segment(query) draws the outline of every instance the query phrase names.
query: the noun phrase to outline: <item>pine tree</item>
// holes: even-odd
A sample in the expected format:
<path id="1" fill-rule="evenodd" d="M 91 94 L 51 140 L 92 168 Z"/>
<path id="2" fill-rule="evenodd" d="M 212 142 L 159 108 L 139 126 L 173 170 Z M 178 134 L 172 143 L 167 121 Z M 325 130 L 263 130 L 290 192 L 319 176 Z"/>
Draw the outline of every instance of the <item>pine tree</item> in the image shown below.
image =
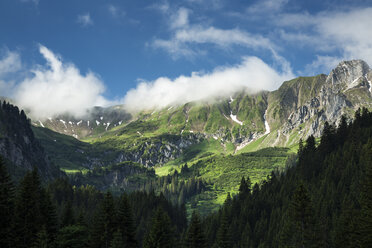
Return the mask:
<path id="1" fill-rule="evenodd" d="M 91 247 L 100 247 L 109 248 L 112 238 L 112 236 L 116 229 L 116 216 L 113 198 L 111 193 L 107 192 L 104 197 L 102 201 L 97 213 L 96 213 L 93 225 L 91 237 Z"/>
<path id="2" fill-rule="evenodd" d="M 120 229 L 113 234 L 113 238 L 111 243 L 110 248 L 121 248 L 128 247 L 124 242 L 122 236 L 122 232 Z"/>
<path id="3" fill-rule="evenodd" d="M 188 230 L 187 229 L 186 240 L 186 247 L 189 248 L 202 248 L 207 247 L 206 239 L 203 232 L 199 215 L 197 212 L 193 211 L 191 219 Z"/>
<path id="4" fill-rule="evenodd" d="M 136 237 L 135 224 L 133 218 L 132 209 L 129 202 L 127 194 L 123 194 L 120 200 L 119 204 L 117 222 L 118 220 L 118 226 L 121 232 L 123 241 L 125 242 L 126 246 L 130 248 L 134 248 L 138 247 L 138 242 L 137 244 Z"/>
<path id="5" fill-rule="evenodd" d="M 52 245 L 47 232 L 45 227 L 44 227 L 39 231 L 41 232 L 38 232 L 36 240 L 33 246 L 35 248 L 47 248 L 52 246 L 50 245 Z"/>
<path id="6" fill-rule="evenodd" d="M 77 225 L 70 225 L 64 227 L 59 230 L 56 241 L 56 247 L 59 248 L 84 248 L 88 247 L 88 231 L 86 227 L 85 226 Z"/>
<path id="7" fill-rule="evenodd" d="M 247 179 L 245 179 L 243 175 L 240 185 L 239 190 L 240 197 L 244 198 L 251 193 L 251 181 L 248 175 Z"/>
<path id="8" fill-rule="evenodd" d="M 293 197 L 290 208 L 292 221 L 295 226 L 295 233 L 293 233 L 293 241 L 296 247 L 308 247 L 311 245 L 316 245 L 314 235 L 315 235 L 314 231 L 314 227 L 311 201 L 307 190 L 303 184 L 301 183 L 295 191 Z"/>
<path id="9" fill-rule="evenodd" d="M 372 247 L 372 140 L 369 140 L 368 145 L 364 149 L 362 162 L 364 163 L 365 169 L 364 177 L 362 181 L 362 188 L 360 200 L 361 210 L 361 214 L 360 212 L 361 217 L 359 221 L 359 226 L 358 230 L 360 234 L 360 247 Z"/>
<path id="10" fill-rule="evenodd" d="M 7 172 L 5 165 L 1 156 L 0 157 L 0 238 L 0 246 L 5 248 L 12 247 L 12 229 L 11 229 L 13 222 L 14 193 L 14 189 L 13 184 Z"/>
<path id="11" fill-rule="evenodd" d="M 172 226 L 171 221 L 168 215 L 163 209 L 159 207 L 156 211 L 151 224 L 151 228 L 145 238 L 143 248 L 172 248 L 175 244 L 173 227 Z"/>
<path id="12" fill-rule="evenodd" d="M 41 214 L 40 208 L 41 198 L 41 189 L 40 180 L 36 168 L 32 172 L 28 172 L 20 183 L 18 193 L 16 200 L 15 211 L 15 231 L 17 247 L 28 247 L 34 243 L 38 233 L 41 229 L 43 225 L 43 218 Z"/>
<path id="13" fill-rule="evenodd" d="M 41 189 L 41 195 L 40 210 L 43 226 L 45 230 L 48 237 L 49 243 L 49 245 L 53 243 L 56 237 L 58 229 L 58 222 L 57 217 L 56 208 L 52 202 L 51 199 L 49 195 L 45 190 L 46 189 Z"/>
<path id="14" fill-rule="evenodd" d="M 61 227 L 69 226 L 70 225 L 74 225 L 75 223 L 75 219 L 74 212 L 72 208 L 72 204 L 71 201 L 68 201 L 65 205 L 62 213 L 61 220 Z"/>
<path id="15" fill-rule="evenodd" d="M 230 220 L 228 219 L 227 210 L 225 210 L 227 209 L 223 210 L 220 222 L 220 224 L 219 228 L 217 232 L 217 243 L 219 248 L 229 248 L 233 247 L 230 226 L 229 227 Z M 228 206 L 230 205 L 225 205 Z"/>

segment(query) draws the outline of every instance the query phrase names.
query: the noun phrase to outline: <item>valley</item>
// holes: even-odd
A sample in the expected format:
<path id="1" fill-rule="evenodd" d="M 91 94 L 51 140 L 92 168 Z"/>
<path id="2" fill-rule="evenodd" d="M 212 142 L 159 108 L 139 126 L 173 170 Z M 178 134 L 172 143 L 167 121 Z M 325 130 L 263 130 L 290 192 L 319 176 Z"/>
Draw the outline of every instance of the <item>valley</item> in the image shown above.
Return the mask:
<path id="1" fill-rule="evenodd" d="M 353 146 L 353 132 L 370 134 L 370 128 L 372 96 L 368 82 L 371 76 L 363 76 L 366 69 L 362 61 L 343 62 L 327 76 L 301 77 L 285 82 L 277 91 L 252 94 L 242 91 L 226 98 L 215 99 L 129 114 L 120 107 L 105 109 L 95 108 L 98 114 L 78 121 L 72 117 L 64 116 L 41 121 L 27 119 L 25 112 L 17 107 L 4 101 L 1 105 L 0 116 L 0 151 L 5 160 L 1 161 L 1 171 L 4 163 L 14 181 L 20 181 L 19 188 L 24 191 L 37 190 L 44 202 L 37 207 L 40 216 L 47 201 L 41 185 L 46 185 L 57 206 L 59 217 L 64 225 L 76 226 L 87 225 L 90 229 L 91 239 L 100 239 L 103 226 L 94 213 L 102 214 L 120 204 L 117 216 L 123 211 L 129 213 L 127 200 L 133 206 L 143 206 L 133 211 L 136 223 L 131 239 L 147 243 L 145 230 L 151 221 L 149 215 L 141 216 L 156 210 L 148 210 L 155 204 L 166 210 L 165 214 L 171 217 L 178 234 L 185 230 L 187 219 L 192 220 L 198 214 L 210 243 L 223 239 L 215 230 L 213 220 L 222 231 L 228 218 L 241 225 L 228 227 L 236 233 L 253 232 L 246 238 L 234 238 L 234 243 L 293 242 L 297 242 L 287 235 L 294 222 L 286 222 L 287 210 L 293 207 L 289 195 L 300 190 L 305 194 L 302 182 L 313 188 L 316 203 L 326 200 L 319 196 L 322 187 L 312 185 L 318 183 L 320 177 L 328 177 L 328 181 L 334 180 L 332 172 L 316 174 L 323 170 L 336 170 L 334 156 L 348 156 L 338 154 L 336 148 L 348 144 L 342 148 L 349 154 Z M 340 171 L 344 182 L 346 173 L 353 174 L 353 188 L 359 182 L 360 168 L 354 172 Z M 83 210 L 79 217 L 88 220 L 88 224 L 82 224 L 69 215 L 78 209 Z M 260 226 L 276 230 L 274 236 L 262 233 Z M 367 134 L 358 141 L 363 147 L 370 146 Z M 284 217 L 283 221 L 267 222 L 268 215 L 275 219 Z M 27 179 L 40 186 L 35 188 L 27 186 Z M 327 194 L 335 199 L 334 191 L 328 189 Z M 358 152 L 362 158 L 368 151 L 364 149 Z M 240 211 L 247 218 L 242 218 L 234 211 Z M 312 232 L 319 227 L 309 226 Z M 337 236 L 343 231 L 335 230 Z M 337 214 L 338 222 L 343 219 Z M 17 210 L 22 206 L 18 201 Z M 354 157 L 349 155 L 344 161 Z M 254 222 L 252 231 L 250 221 Z M 97 125 L 90 125 L 95 120 Z M 339 242 L 332 237 L 332 242 Z M 264 237 L 265 241 L 258 239 Z"/>
<path id="2" fill-rule="evenodd" d="M 285 82 L 277 91 L 251 94 L 244 90 L 225 98 L 219 98 L 130 114 L 126 112 L 123 106 L 112 107 L 108 109 L 95 108 L 89 118 L 78 120 L 68 116 L 62 116 L 44 121 L 33 120 L 33 131 L 53 163 L 58 166 L 79 184 L 91 184 L 102 190 L 109 189 L 116 192 L 146 189 L 146 181 L 174 175 L 181 172 L 181 168 L 187 164 L 191 172 L 182 179 L 186 184 L 191 176 L 205 181 L 205 189 L 187 199 L 188 210 L 197 209 L 205 214 L 217 209 L 222 204 L 228 193 L 237 194 L 241 176 L 249 177 L 253 183 L 259 183 L 274 171 L 283 171 L 289 163 L 294 163 L 300 139 L 305 139 L 310 135 L 320 137 L 325 121 L 338 125 L 341 115 L 351 120 L 356 109 L 362 107 L 371 108 L 372 100 L 369 81 L 372 74 L 365 62 L 358 60 L 341 62 L 329 75 L 320 75 L 312 77 L 301 77 Z M 172 186 L 170 182 L 151 189 L 166 194 Z"/>

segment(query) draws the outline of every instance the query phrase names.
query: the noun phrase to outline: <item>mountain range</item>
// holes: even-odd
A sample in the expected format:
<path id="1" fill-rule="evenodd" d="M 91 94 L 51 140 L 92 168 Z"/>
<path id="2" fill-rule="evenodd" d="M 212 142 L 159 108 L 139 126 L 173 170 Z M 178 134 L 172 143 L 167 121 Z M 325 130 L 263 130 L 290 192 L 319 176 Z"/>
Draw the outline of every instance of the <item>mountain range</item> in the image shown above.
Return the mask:
<path id="1" fill-rule="evenodd" d="M 372 71 L 363 60 L 353 60 L 342 62 L 327 75 L 322 74 L 311 77 L 300 77 L 285 82 L 276 90 L 271 92 L 263 91 L 253 94 L 244 89 L 226 98 L 208 99 L 204 101 L 192 102 L 159 110 L 153 110 L 143 111 L 132 115 L 126 112 L 124 106 L 118 106 L 107 108 L 93 108 L 88 118 L 76 119 L 66 115 L 48 119 L 44 121 L 33 120 L 33 126 L 46 127 L 56 132 L 73 136 L 90 144 L 118 151 L 116 161 L 120 162 L 128 160 L 138 162 L 148 167 L 164 164 L 180 156 L 186 148 L 204 141 L 214 139 L 220 144 L 220 149 L 227 153 L 238 153 L 257 150 L 261 148 L 278 146 L 283 147 L 292 147 L 297 145 L 300 139 L 304 139 L 310 135 L 317 137 L 321 135 L 323 126 L 326 121 L 332 124 L 338 124 L 342 114 L 349 119 L 353 118 L 354 112 L 361 107 L 371 108 L 372 104 Z M 93 163 L 85 167 L 93 167 Z"/>
<path id="2" fill-rule="evenodd" d="M 43 120 L 28 120 L 23 111 L 4 103 L 0 127 L 0 154 L 9 161 L 10 172 L 15 171 L 19 178 L 23 172 L 19 168 L 30 170 L 33 166 L 37 166 L 43 178 L 47 180 L 63 175 L 58 173 L 57 166 L 66 173 L 75 185 L 91 184 L 100 189 L 123 190 L 132 190 L 150 188 L 163 193 L 168 197 L 172 197 L 171 182 L 170 176 L 181 172 L 183 180 L 194 178 L 203 186 L 203 191 L 186 199 L 189 208 L 198 208 L 205 212 L 215 209 L 223 202 L 227 192 L 237 192 L 241 176 L 249 176 L 253 183 L 262 181 L 273 170 L 282 170 L 295 159 L 292 154 L 297 152 L 299 141 L 311 135 L 319 138 L 322 133 L 325 122 L 338 125 L 342 115 L 351 121 L 356 110 L 362 107 L 372 109 L 372 71 L 363 60 L 342 61 L 329 75 L 322 74 L 311 77 L 299 77 L 285 82 L 276 90 L 271 92 L 263 91 L 253 94 L 244 89 L 230 96 L 187 103 L 162 109 L 154 109 L 129 114 L 122 105 L 107 108 L 97 107 L 90 109 L 85 118 L 77 118 L 70 115 L 63 115 Z"/>

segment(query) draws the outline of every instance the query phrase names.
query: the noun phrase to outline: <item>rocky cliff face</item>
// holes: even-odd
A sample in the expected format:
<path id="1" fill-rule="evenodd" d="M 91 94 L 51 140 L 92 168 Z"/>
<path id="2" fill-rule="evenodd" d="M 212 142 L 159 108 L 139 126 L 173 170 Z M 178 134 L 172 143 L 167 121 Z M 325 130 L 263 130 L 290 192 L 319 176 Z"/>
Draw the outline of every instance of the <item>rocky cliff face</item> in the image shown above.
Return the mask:
<path id="1" fill-rule="evenodd" d="M 157 164 L 164 164 L 171 160 L 178 158 L 182 154 L 185 149 L 194 144 L 201 143 L 199 142 L 203 139 L 202 135 L 191 134 L 186 136 L 174 136 L 170 139 L 165 138 L 159 141 L 153 142 L 150 140 L 142 144 L 137 148 L 129 152 L 122 151 L 114 162 L 119 163 L 126 161 L 133 161 L 141 164 L 147 167 L 151 167 Z"/>
<path id="2" fill-rule="evenodd" d="M 324 122 L 338 124 L 341 115 L 345 115 L 349 118 L 353 118 L 353 113 L 360 107 L 365 107 L 369 108 L 372 106 L 371 83 L 371 78 L 372 72 L 368 65 L 363 61 L 359 60 L 353 60 L 351 61 L 343 61 L 334 69 L 330 73 L 327 77 L 321 75 L 317 84 L 312 83 L 312 85 L 316 85 L 316 89 L 306 93 L 306 88 L 302 90 L 302 94 L 307 94 L 308 98 L 300 104 L 287 105 L 287 110 L 283 117 L 288 115 L 288 119 L 282 118 L 278 123 L 275 119 L 271 119 L 272 124 L 283 127 L 278 128 L 274 145 L 291 145 L 299 140 L 299 138 L 305 138 L 310 135 L 318 137 L 321 135 Z M 269 108 L 275 109 L 276 101 L 269 102 Z M 285 96 L 289 98 L 297 99 L 301 92 L 291 96 Z M 305 83 L 299 79 L 295 84 L 299 87 Z M 274 95 L 284 90 L 282 87 L 276 92 L 270 93 Z M 278 107 L 283 109 L 283 106 Z"/>
<path id="3" fill-rule="evenodd" d="M 27 171 L 33 169 L 33 167 L 37 168 L 43 180 L 47 180 L 55 178 L 62 175 L 58 168 L 51 164 L 38 140 L 34 136 L 29 121 L 23 111 L 19 112 L 18 108 L 5 102 L 2 102 L 0 108 L 0 154 L 8 163 L 8 168 L 11 175 L 18 179 Z"/>
<path id="4" fill-rule="evenodd" d="M 358 60 L 342 62 L 327 75 L 322 74 L 314 77 L 300 77 L 283 83 L 278 90 L 271 92 L 260 92 L 253 95 L 248 92 L 242 91 L 224 99 L 216 99 L 170 107 L 159 111 L 151 111 L 139 113 L 135 120 L 126 125 L 110 130 L 114 126 L 118 126 L 130 118 L 124 112 L 117 112 L 119 117 L 108 120 L 110 115 L 105 115 L 104 109 L 91 120 L 70 121 L 64 120 L 53 120 L 59 127 L 47 123 L 49 127 L 61 133 L 70 134 L 77 138 L 99 133 L 102 137 L 102 141 L 98 138 L 94 140 L 93 145 L 108 143 L 111 149 L 103 148 L 104 153 L 111 154 L 111 160 L 107 162 L 96 156 L 90 156 L 84 166 L 90 168 L 97 166 L 105 166 L 110 162 L 134 161 L 149 167 L 167 162 L 180 156 L 186 148 L 205 139 L 215 139 L 225 147 L 228 142 L 234 144 L 236 150 L 242 149 L 259 138 L 261 143 L 256 148 L 262 148 L 270 146 L 290 146 L 298 143 L 300 138 L 306 139 L 309 135 L 320 136 L 325 122 L 337 124 L 342 114 L 352 119 L 355 111 L 360 107 L 372 108 L 372 71 L 364 61 Z M 80 125 L 89 131 L 85 134 L 76 134 Z M 165 135 L 171 135 L 172 139 L 162 139 Z M 97 126 L 91 128 L 92 123 Z"/>

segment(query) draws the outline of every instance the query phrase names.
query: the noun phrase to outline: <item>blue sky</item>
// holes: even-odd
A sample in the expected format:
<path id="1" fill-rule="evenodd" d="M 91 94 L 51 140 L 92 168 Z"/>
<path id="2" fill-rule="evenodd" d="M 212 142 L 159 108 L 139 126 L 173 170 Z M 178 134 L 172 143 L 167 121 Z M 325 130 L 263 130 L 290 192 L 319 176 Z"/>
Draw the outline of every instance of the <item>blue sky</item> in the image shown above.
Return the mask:
<path id="1" fill-rule="evenodd" d="M 249 87 L 253 92 L 261 89 L 270 90 L 278 88 L 283 81 L 299 75 L 327 74 L 340 60 L 361 58 L 372 66 L 372 1 L 344 0 L 301 1 L 287 0 L 205 0 L 151 1 L 141 0 L 131 1 L 87 0 L 1 0 L 0 8 L 0 94 L 14 98 L 21 106 L 47 116 L 72 111 L 77 108 L 82 112 L 91 105 L 107 105 L 121 103 L 129 105 L 134 109 L 154 108 L 225 94 L 231 94 L 241 87 Z M 70 106 L 60 106 L 63 99 L 71 102 Z"/>

